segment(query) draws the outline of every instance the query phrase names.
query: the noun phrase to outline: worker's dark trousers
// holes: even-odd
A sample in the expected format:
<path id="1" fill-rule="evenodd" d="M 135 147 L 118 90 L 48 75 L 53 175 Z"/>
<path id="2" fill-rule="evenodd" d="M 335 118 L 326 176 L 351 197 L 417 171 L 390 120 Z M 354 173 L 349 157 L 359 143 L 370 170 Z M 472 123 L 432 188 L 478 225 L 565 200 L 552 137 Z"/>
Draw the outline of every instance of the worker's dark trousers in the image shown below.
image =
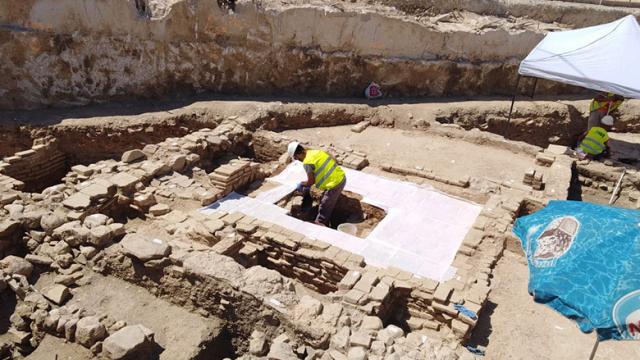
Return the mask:
<path id="1" fill-rule="evenodd" d="M 340 184 L 333 188 L 329 190 L 324 191 L 319 205 L 318 214 L 315 221 L 329 226 L 329 220 L 334 210 L 337 203 L 338 199 L 344 188 L 346 184 L 346 177 Z"/>

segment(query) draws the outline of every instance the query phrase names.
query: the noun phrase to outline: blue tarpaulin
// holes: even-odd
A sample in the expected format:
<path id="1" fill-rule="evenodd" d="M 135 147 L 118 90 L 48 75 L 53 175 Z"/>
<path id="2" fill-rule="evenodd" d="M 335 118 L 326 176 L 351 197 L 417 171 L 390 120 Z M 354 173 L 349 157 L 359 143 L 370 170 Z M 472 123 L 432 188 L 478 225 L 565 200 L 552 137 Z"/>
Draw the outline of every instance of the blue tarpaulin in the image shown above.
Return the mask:
<path id="1" fill-rule="evenodd" d="M 517 219 L 513 232 L 519 237 L 528 260 L 530 275 L 528 290 L 536 302 L 546 304 L 576 322 L 583 332 L 597 331 L 599 340 L 616 339 L 640 339 L 640 211 L 574 201 L 551 201 L 545 208 L 527 216 Z"/>

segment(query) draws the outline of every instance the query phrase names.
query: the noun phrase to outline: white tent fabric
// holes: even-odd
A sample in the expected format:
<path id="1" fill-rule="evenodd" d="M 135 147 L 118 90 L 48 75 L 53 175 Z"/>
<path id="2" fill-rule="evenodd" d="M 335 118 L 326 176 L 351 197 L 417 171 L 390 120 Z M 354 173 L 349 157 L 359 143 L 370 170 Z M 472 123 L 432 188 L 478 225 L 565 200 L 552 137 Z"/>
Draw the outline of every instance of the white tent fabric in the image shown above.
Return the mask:
<path id="1" fill-rule="evenodd" d="M 519 69 L 519 74 L 527 76 L 537 77 L 597 90 L 615 93 L 629 98 L 640 98 L 640 35 L 640 28 L 634 16 L 630 15 L 616 21 L 606 24 L 581 29 L 549 33 L 531 52 L 521 63 Z"/>

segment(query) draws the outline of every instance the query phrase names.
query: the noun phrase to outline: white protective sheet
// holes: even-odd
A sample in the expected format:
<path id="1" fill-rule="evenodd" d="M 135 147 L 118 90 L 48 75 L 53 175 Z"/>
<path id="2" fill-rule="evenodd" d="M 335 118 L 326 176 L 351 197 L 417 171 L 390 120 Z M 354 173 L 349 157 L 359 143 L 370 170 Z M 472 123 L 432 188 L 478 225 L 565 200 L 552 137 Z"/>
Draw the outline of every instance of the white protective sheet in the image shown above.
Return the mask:
<path id="1" fill-rule="evenodd" d="M 276 224 L 363 256 L 368 264 L 383 267 L 394 266 L 418 275 L 440 281 L 450 278 L 455 272 L 451 264 L 462 241 L 481 211 L 481 207 L 475 204 L 447 196 L 430 188 L 393 180 L 344 168 L 347 178 L 346 190 L 362 195 L 364 202 L 380 207 L 387 211 L 387 215 L 364 240 L 332 229 L 301 221 L 286 214 L 286 210 L 274 204 L 293 191 L 298 182 L 307 178 L 300 162 L 295 162 L 271 180 L 278 182 L 283 185 L 260 194 L 255 198 L 245 197 L 234 193 L 201 211 L 206 213 L 221 210 L 230 212 L 239 211 L 260 219 Z"/>
<path id="2" fill-rule="evenodd" d="M 638 66 L 640 62 L 640 28 L 634 16 L 629 15 L 621 19 L 606 24 L 573 30 L 548 33 L 545 37 L 520 64 L 519 71 L 521 75 L 537 77 L 597 90 L 611 92 L 630 98 L 640 98 L 640 70 Z"/>

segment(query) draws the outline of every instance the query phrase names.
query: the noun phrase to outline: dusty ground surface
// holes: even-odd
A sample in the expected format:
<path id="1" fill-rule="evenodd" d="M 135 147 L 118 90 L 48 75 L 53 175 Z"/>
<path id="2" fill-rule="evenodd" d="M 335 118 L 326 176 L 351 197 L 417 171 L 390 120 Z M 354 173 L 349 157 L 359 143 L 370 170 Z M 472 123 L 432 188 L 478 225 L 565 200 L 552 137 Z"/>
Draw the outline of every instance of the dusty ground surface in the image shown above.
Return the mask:
<path id="1" fill-rule="evenodd" d="M 588 359 L 595 340 L 595 335 L 582 333 L 574 322 L 562 316 L 550 308 L 533 302 L 527 291 L 528 271 L 524 257 L 507 251 L 497 266 L 494 276 L 494 287 L 489 297 L 490 304 L 470 340 L 470 344 L 487 346 L 486 360 L 533 360 Z M 627 359 L 640 358 L 640 345 L 636 342 L 620 342 L 609 341 L 600 344 L 596 358 L 600 360 Z"/>
<path id="2" fill-rule="evenodd" d="M 535 156 L 542 148 L 531 144 L 544 143 L 556 135 L 582 126 L 581 111 L 589 100 L 579 99 L 556 101 L 524 102 L 520 105 L 512 128 L 531 143 L 508 141 L 490 132 L 499 132 L 496 123 L 503 122 L 509 102 L 504 100 L 468 101 L 441 100 L 422 104 L 417 102 L 345 103 L 311 101 L 229 100 L 182 101 L 165 105 L 133 104 L 120 109 L 115 104 L 77 109 L 55 109 L 32 112 L 6 112 L 0 115 L 3 124 L 26 120 L 32 122 L 22 130 L 26 137 L 39 138 L 46 134 L 59 137 L 62 151 L 69 155 L 69 166 L 98 159 L 119 159 L 124 150 L 134 149 L 172 137 L 163 145 L 168 149 L 180 149 L 177 138 L 200 128 L 223 128 L 246 137 L 236 148 L 227 147 L 207 172 L 239 154 L 249 153 L 250 142 L 246 136 L 256 130 L 321 144 L 330 144 L 364 153 L 372 164 L 364 170 L 385 173 L 377 167 L 386 162 L 406 168 L 424 167 L 443 177 L 458 178 L 465 175 L 484 180 L 484 184 L 472 183 L 468 190 L 484 195 L 482 186 L 490 179 L 521 184 L 523 173 L 533 165 Z M 592 339 L 580 333 L 570 321 L 539 305 L 533 304 L 526 292 L 527 266 L 513 255 L 507 255 L 497 267 L 492 284 L 494 290 L 487 313 L 489 325 L 482 323 L 473 341 L 489 345 L 487 359 L 573 359 L 581 348 L 588 354 Z M 156 298 L 147 290 L 115 278 L 96 275 L 90 283 L 77 288 L 70 302 L 131 323 L 143 323 L 158 334 L 157 343 L 165 349 L 162 358 L 177 358 L 187 349 L 195 349 L 202 339 L 219 328 L 217 320 L 203 317 Z M 166 227 L 177 221 L 179 211 L 190 215 L 203 204 L 188 197 L 170 200 L 158 195 L 157 201 L 174 212 L 164 220 L 153 216 L 122 220 L 126 231 L 169 241 L 177 237 Z M 607 344 L 601 347 L 601 359 L 634 358 L 637 350 L 627 344 Z M 616 135 L 619 155 L 638 155 L 637 134 Z M 624 126 L 633 130 L 637 102 L 626 103 L 621 116 Z M 156 178 L 149 180 L 148 187 L 159 191 L 177 188 Z M 594 163 L 589 168 L 600 173 L 612 174 L 621 168 Z M 115 164 L 113 160 L 110 166 L 136 173 L 142 163 Z M 374 124 L 360 133 L 351 132 L 352 125 L 366 120 Z M 201 234 L 196 222 L 188 222 L 197 239 Z M 5 147 L 8 152 L 26 142 L 18 141 Z M 45 340 L 45 349 L 57 347 L 55 340 Z M 65 346 L 62 351 L 73 358 L 75 349 Z M 604 190 L 596 194 L 601 203 L 608 195 Z M 38 287 L 45 286 L 48 277 L 41 277 Z M 192 173 L 178 175 L 188 181 Z M 198 251 L 210 248 L 200 243 Z M 205 229 L 205 237 L 219 237 L 212 235 Z M 10 323 L 3 317 L 0 326 Z M 607 179 L 606 187 L 611 188 L 611 179 Z M 196 334 L 185 339 L 183 333 Z M 189 189 L 177 189 L 181 194 Z M 34 356 L 47 354 L 39 351 Z M 527 353 L 523 355 L 523 342 Z"/>
<path id="3" fill-rule="evenodd" d="M 25 358 L 31 360 L 50 360 L 54 359 L 63 360 L 89 360 L 95 358 L 89 349 L 87 349 L 78 344 L 67 342 L 63 339 L 47 334 L 36 350 Z"/>
<path id="4" fill-rule="evenodd" d="M 369 159 L 378 163 L 390 163 L 409 167 L 422 166 L 437 173 L 454 178 L 465 174 L 476 177 L 493 177 L 505 180 L 511 179 L 518 180 L 521 175 L 531 164 L 532 158 L 524 154 L 518 154 L 492 147 L 479 145 L 456 139 L 452 139 L 419 131 L 389 129 L 370 127 L 359 133 L 353 133 L 347 125 L 342 127 L 316 128 L 283 132 L 289 137 L 303 141 L 325 144 L 331 144 L 344 148 L 350 148 L 367 154 Z"/>
<path id="5" fill-rule="evenodd" d="M 110 317 L 114 319 L 122 320 L 129 324 L 143 323 L 155 333 L 155 340 L 161 348 L 160 359 L 190 359 L 201 352 L 206 355 L 206 349 L 222 330 L 223 322 L 215 317 L 205 318 L 154 296 L 144 289 L 113 277 L 106 277 L 99 274 L 90 274 L 87 286 L 80 286 L 69 303 Z M 51 285 L 52 277 L 42 276 L 35 285 L 38 289 Z M 61 349 L 59 356 L 61 360 L 69 352 L 79 351 L 79 355 L 84 353 L 73 346 L 68 346 Z M 48 350 L 49 354 L 57 354 L 56 348 Z M 42 356 L 35 359 L 44 359 Z"/>

